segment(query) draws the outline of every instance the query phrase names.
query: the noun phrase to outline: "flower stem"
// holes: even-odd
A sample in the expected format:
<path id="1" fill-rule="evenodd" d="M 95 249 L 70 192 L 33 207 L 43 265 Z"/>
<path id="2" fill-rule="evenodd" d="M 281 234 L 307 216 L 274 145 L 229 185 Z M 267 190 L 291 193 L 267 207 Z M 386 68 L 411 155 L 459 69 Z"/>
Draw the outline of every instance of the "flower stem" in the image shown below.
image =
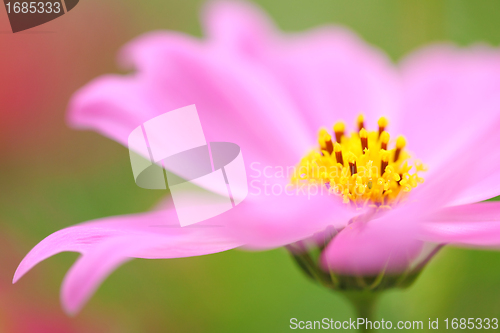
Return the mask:
<path id="1" fill-rule="evenodd" d="M 343 293 L 349 300 L 356 310 L 357 318 L 361 318 L 364 319 L 364 324 L 359 326 L 360 332 L 373 332 L 377 331 L 373 328 L 373 324 L 367 324 L 367 321 L 374 322 L 375 307 L 377 299 L 379 294 L 375 292 L 371 291 L 352 291 L 350 292 L 345 292 Z"/>

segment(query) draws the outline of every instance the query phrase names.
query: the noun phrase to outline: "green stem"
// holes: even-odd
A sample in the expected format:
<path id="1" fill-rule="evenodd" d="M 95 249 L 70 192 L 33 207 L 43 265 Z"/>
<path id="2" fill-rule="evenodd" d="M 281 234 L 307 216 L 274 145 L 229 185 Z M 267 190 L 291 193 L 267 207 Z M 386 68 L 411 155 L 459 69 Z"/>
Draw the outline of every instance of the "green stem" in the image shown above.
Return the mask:
<path id="1" fill-rule="evenodd" d="M 376 302 L 378 298 L 378 293 L 370 291 L 355 291 L 351 292 L 345 292 L 343 293 L 350 301 L 356 310 L 357 318 L 362 318 L 366 321 L 374 322 L 375 308 Z M 359 325 L 360 332 L 374 332 L 377 331 L 368 325 Z"/>

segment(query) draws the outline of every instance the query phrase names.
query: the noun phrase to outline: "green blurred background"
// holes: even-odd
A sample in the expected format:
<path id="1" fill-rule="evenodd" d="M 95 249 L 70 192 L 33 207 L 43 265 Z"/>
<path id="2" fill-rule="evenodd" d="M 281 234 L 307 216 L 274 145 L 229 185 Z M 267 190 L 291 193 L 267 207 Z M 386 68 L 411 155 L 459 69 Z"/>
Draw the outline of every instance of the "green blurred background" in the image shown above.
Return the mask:
<path id="1" fill-rule="evenodd" d="M 0 268 L 0 332 L 274 332 L 289 331 L 289 319 L 294 317 L 304 320 L 320 320 L 324 317 L 344 320 L 355 316 L 349 304 L 340 296 L 326 291 L 305 279 L 283 249 L 254 253 L 235 250 L 224 253 L 194 258 L 167 260 L 134 260 L 122 266 L 109 277 L 78 316 L 69 319 L 59 307 L 59 289 L 63 276 L 77 257 L 75 253 L 64 253 L 51 258 L 36 267 L 14 287 L 10 283 L 17 264 L 32 247 L 50 233 L 73 224 L 100 217 L 144 211 L 155 205 L 162 193 L 138 188 L 133 181 L 127 149 L 95 133 L 70 130 L 65 123 L 65 108 L 72 93 L 95 76 L 117 71 L 115 56 L 120 47 L 132 38 L 154 29 L 172 29 L 201 37 L 199 18 L 202 1 L 133 0 L 81 0 L 76 9 L 58 20 L 24 33 L 11 34 L 5 11 L 0 10 Z M 500 42 L 500 1 L 407 0 L 313 0 L 259 0 L 260 4 L 284 31 L 294 32 L 329 23 L 345 25 L 359 34 L 368 42 L 386 51 L 395 62 L 426 43 L 451 41 L 466 46 L 480 41 L 496 45 Z M 500 317 L 500 253 L 446 248 L 431 263 L 414 286 L 408 290 L 387 292 L 382 298 L 376 317 L 394 321 L 457 318 Z"/>

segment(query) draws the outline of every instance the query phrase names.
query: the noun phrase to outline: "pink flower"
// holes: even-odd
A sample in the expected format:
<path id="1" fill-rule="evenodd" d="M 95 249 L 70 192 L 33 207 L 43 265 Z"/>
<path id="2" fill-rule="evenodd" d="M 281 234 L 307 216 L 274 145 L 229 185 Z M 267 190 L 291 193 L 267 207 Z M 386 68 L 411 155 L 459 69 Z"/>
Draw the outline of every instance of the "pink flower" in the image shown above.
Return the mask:
<path id="1" fill-rule="evenodd" d="M 406 271 L 424 255 L 426 244 L 452 244 L 468 246 L 491 247 L 500 245 L 500 202 L 480 202 L 500 194 L 500 52 L 483 45 L 463 50 L 447 45 L 424 49 L 394 66 L 383 53 L 367 45 L 352 33 L 339 27 L 325 27 L 299 34 L 281 35 L 259 10 L 246 3 L 215 2 L 203 14 L 206 39 L 200 40 L 174 32 L 155 32 L 139 38 L 126 46 L 120 56 L 121 64 L 136 70 L 130 75 L 109 75 L 96 79 L 78 92 L 70 103 L 69 122 L 75 127 L 94 130 L 125 145 L 130 132 L 145 121 L 170 110 L 196 103 L 208 141 L 229 141 L 241 145 L 249 176 L 250 196 L 232 210 L 190 228 L 164 227 L 178 225 L 177 216 L 171 205 L 148 213 L 102 219 L 67 228 L 50 235 L 31 250 L 18 267 L 14 282 L 39 262 L 61 251 L 76 251 L 83 254 L 66 275 L 62 289 L 62 303 L 69 313 L 78 311 L 106 276 L 129 258 L 171 258 L 209 254 L 242 246 L 255 249 L 266 249 L 296 243 L 290 247 L 296 250 L 316 239 L 328 226 L 334 237 L 322 253 L 321 266 L 342 275 L 375 275 L 382 271 L 395 273 Z M 381 166 L 383 175 L 369 183 L 363 178 L 353 185 L 363 189 L 362 193 L 342 192 L 343 198 L 326 194 L 313 196 L 311 188 L 303 193 L 272 195 L 291 181 L 277 173 L 283 168 L 297 165 L 317 145 L 317 130 L 341 120 L 354 125 L 359 111 L 364 113 L 363 127 L 376 130 L 368 133 L 368 152 L 340 141 L 348 178 L 355 182 L 370 153 Z M 382 150 L 376 124 L 381 115 L 388 118 L 387 131 L 405 135 L 408 144 L 401 143 L 402 155 L 408 152 L 425 162 L 428 171 L 417 175 L 402 172 L 393 148 Z M 358 129 L 352 128 L 340 139 L 359 142 Z M 320 189 L 339 188 L 335 177 Z M 301 183 L 312 184 L 314 179 L 305 177 Z M 332 132 L 327 139 L 320 137 L 320 143 L 335 138 Z M 374 186 L 387 186 L 375 194 Z M 348 169 L 351 160 L 359 169 Z M 384 157 L 391 167 L 385 168 Z M 385 128 L 385 117 L 379 125 Z M 311 156 L 321 156 L 318 151 Z"/>

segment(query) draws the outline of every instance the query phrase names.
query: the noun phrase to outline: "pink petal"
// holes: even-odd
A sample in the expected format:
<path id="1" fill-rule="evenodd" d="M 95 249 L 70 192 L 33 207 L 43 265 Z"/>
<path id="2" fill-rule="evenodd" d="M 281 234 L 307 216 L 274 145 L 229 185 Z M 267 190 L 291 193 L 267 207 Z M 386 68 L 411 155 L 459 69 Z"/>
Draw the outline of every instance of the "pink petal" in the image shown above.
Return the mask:
<path id="1" fill-rule="evenodd" d="M 427 241 L 438 243 L 448 243 L 457 245 L 491 247 L 498 247 L 500 244 L 500 202 L 485 202 L 481 203 L 446 208 L 438 212 L 427 221 L 422 223 L 421 228 L 421 238 Z"/>
<path id="2" fill-rule="evenodd" d="M 226 221 L 227 229 L 230 235 L 239 242 L 245 243 L 245 247 L 253 249 L 268 249 L 283 246 L 307 238 L 329 226 L 342 227 L 354 216 L 362 213 L 350 209 L 343 204 L 340 198 L 335 197 L 324 192 L 314 195 L 312 189 L 310 197 L 306 194 L 282 195 L 273 195 L 269 186 L 269 195 L 249 196 L 244 202 L 222 215 L 213 219 L 215 221 Z M 276 186 L 275 191 L 278 191 Z"/>
<path id="3" fill-rule="evenodd" d="M 124 255 L 123 250 L 124 243 L 122 243 L 125 239 L 115 239 L 114 242 L 103 243 L 91 252 L 79 258 L 73 265 L 67 273 L 63 281 L 61 289 L 61 302 L 66 313 L 70 314 L 74 314 L 78 313 L 91 297 L 103 281 L 119 266 L 131 258 Z M 128 243 L 131 245 L 131 249 L 137 249 L 137 244 L 136 239 L 127 239 Z"/>
<path id="4" fill-rule="evenodd" d="M 431 163 L 449 150 L 460 149 L 463 141 L 480 134 L 484 124 L 496 118 L 500 107 L 500 54 L 498 50 L 482 46 L 478 46 L 467 49 L 461 49 L 451 46 L 442 45 L 428 48 L 413 54 L 402 63 L 403 89 L 403 98 L 402 113 L 399 125 L 403 134 L 408 137 L 408 146 L 415 156 L 427 163 Z"/>
<path id="5" fill-rule="evenodd" d="M 127 145 L 127 139 L 132 130 L 146 121 L 160 114 L 153 104 L 146 97 L 147 92 L 135 76 L 106 75 L 95 80 L 79 90 L 72 98 L 68 115 L 68 120 L 70 124 L 78 128 L 85 129 L 92 129 L 121 143 Z"/>
<path id="6" fill-rule="evenodd" d="M 174 210 L 149 213 L 108 218 L 75 226 L 61 230 L 49 236 L 32 249 L 21 262 L 14 276 L 14 283 L 39 262 L 55 254 L 66 251 L 79 252 L 83 255 L 69 271 L 63 284 L 62 297 L 63 305 L 68 312 L 73 313 L 79 310 L 106 277 L 119 265 L 130 258 L 173 258 L 202 255 L 224 251 L 241 245 L 224 236 L 220 227 L 198 225 L 181 229 Z"/>
<path id="7" fill-rule="evenodd" d="M 69 117 L 70 123 L 81 128 L 91 128 L 123 144 L 132 130 L 143 122 L 164 113 L 187 105 L 196 104 L 207 141 L 229 141 L 240 145 L 247 161 L 264 160 L 275 163 L 295 164 L 314 139 L 301 124 L 295 107 L 280 85 L 266 72 L 238 58 L 233 57 L 222 49 L 186 36 L 158 32 L 151 33 L 132 42 L 122 52 L 123 61 L 133 65 L 138 71 L 136 75 L 104 77 L 96 80 L 78 92 L 71 101 Z"/>
<path id="8" fill-rule="evenodd" d="M 287 90 L 290 96 L 299 107 L 311 130 L 316 131 L 321 127 L 330 127 L 335 122 L 342 119 L 350 126 L 355 124 L 355 117 L 360 113 L 366 114 L 366 125 L 376 128 L 376 119 L 384 114 L 394 120 L 399 106 L 399 82 L 395 68 L 384 53 L 369 46 L 348 30 L 337 27 L 326 27 L 299 34 L 281 35 L 262 11 L 249 5 L 236 2 L 216 2 L 215 5 L 209 6 L 205 18 L 205 29 L 211 40 L 223 44 L 241 57 L 253 62 L 274 76 Z"/>
<path id="9" fill-rule="evenodd" d="M 67 251 L 79 252 L 83 254 L 72 267 L 65 278 L 62 289 L 62 301 L 65 308 L 69 313 L 76 313 L 91 296 L 106 277 L 118 266 L 131 258 L 175 258 L 208 254 L 228 250 L 245 244 L 247 248 L 259 249 L 277 247 L 306 238 L 330 225 L 343 226 L 355 213 L 343 208 L 336 199 L 328 195 L 299 195 L 265 196 L 264 191 L 262 196 L 252 195 L 233 209 L 221 215 L 191 226 L 181 228 L 174 209 L 170 209 L 141 214 L 108 218 L 86 223 L 61 230 L 49 236 L 33 248 L 21 262 L 14 276 L 14 283 L 40 261 L 60 252 Z"/>
<path id="10" fill-rule="evenodd" d="M 477 132 L 471 135 L 468 142 L 464 143 L 459 151 L 454 158 L 448 163 L 454 163 L 460 165 L 461 169 L 451 181 L 461 185 L 456 194 L 453 201 L 448 205 L 460 205 L 478 202 L 489 199 L 500 195 L 500 170 L 497 165 L 500 160 L 500 125 L 500 112 L 498 112 L 495 117 L 491 117 L 487 124 L 477 129 Z M 457 159 L 462 159 L 462 162 L 457 162 Z"/>
<path id="11" fill-rule="evenodd" d="M 402 273 L 408 269 L 421 252 L 423 243 L 415 238 L 415 221 L 403 218 L 408 217 L 408 210 L 398 210 L 397 214 L 388 214 L 382 218 L 366 222 L 358 221 L 348 225 L 336 236 L 323 253 L 321 258 L 323 267 L 345 275 L 377 275 L 383 271 L 389 274 L 396 273 Z"/>
<path id="12" fill-rule="evenodd" d="M 435 161 L 435 164 L 430 166 L 424 183 L 412 192 L 411 201 L 417 201 L 421 208 L 430 214 L 434 210 L 449 206 L 471 203 L 485 200 L 500 194 L 500 173 L 497 164 L 500 159 L 500 131 L 500 113 L 496 119 L 492 118 L 487 124 L 483 124 L 475 133 L 457 142 L 453 145 L 442 147 L 440 159 Z"/>
<path id="13" fill-rule="evenodd" d="M 239 53 L 244 53 L 250 56 L 256 52 L 260 52 L 261 47 L 270 42 L 277 35 L 277 29 L 265 12 L 255 5 L 249 2 L 241 1 L 233 1 L 220 0 L 216 1 L 210 1 L 205 8 L 202 17 L 202 21 L 205 33 L 210 41 L 220 46 Z"/>

